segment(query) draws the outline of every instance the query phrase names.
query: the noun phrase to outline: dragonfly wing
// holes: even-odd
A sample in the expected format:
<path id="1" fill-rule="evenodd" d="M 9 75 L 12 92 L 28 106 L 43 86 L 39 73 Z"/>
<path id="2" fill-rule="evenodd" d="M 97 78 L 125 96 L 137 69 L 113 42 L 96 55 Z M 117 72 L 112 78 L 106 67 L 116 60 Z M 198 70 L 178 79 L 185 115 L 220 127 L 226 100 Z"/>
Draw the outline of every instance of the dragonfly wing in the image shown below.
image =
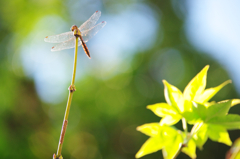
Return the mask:
<path id="1" fill-rule="evenodd" d="M 91 28 L 94 26 L 100 17 L 101 15 L 101 11 L 96 11 L 92 16 L 79 27 L 80 31 L 82 32 Z"/>
<path id="2" fill-rule="evenodd" d="M 58 51 L 66 49 L 74 48 L 75 46 L 75 37 L 74 37 L 70 39 L 61 43 L 56 45 L 57 46 L 52 47 L 51 51 Z M 82 44 L 79 38 L 78 39 L 78 46 L 82 45 Z"/>
<path id="3" fill-rule="evenodd" d="M 66 32 L 61 34 L 51 36 L 47 36 L 44 40 L 45 42 L 56 43 L 60 43 L 68 40 L 74 37 L 73 33 L 71 30 L 70 32 Z"/>
<path id="4" fill-rule="evenodd" d="M 83 31 L 81 34 L 84 42 L 86 42 L 90 39 L 97 34 L 97 32 L 101 29 L 106 25 L 106 21 L 104 21 L 96 25 L 88 30 Z"/>

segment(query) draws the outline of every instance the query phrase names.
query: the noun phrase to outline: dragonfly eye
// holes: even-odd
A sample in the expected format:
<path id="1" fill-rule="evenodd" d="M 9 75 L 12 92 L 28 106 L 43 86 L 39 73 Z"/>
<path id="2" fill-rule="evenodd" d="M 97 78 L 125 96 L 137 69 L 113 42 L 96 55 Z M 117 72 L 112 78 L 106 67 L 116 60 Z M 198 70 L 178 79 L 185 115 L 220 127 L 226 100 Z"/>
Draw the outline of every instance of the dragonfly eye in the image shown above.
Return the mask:
<path id="1" fill-rule="evenodd" d="M 73 30 L 77 29 L 79 28 L 75 25 L 74 25 L 70 28 L 71 31 L 75 31 Z"/>

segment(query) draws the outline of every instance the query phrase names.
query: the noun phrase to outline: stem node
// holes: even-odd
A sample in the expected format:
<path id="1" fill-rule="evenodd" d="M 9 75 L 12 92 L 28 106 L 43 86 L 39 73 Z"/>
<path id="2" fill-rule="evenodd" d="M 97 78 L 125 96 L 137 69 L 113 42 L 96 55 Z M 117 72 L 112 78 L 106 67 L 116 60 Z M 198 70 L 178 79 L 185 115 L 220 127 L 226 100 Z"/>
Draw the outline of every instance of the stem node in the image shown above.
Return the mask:
<path id="1" fill-rule="evenodd" d="M 75 85 L 70 85 L 68 89 L 68 90 L 72 93 L 76 91 L 76 89 Z"/>

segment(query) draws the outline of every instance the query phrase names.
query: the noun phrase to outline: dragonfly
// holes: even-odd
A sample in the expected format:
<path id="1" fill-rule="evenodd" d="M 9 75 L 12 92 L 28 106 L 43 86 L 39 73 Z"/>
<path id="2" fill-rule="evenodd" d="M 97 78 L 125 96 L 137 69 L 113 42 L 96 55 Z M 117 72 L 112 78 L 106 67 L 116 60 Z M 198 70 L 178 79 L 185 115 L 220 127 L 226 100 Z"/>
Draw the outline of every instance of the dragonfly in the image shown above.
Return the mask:
<path id="1" fill-rule="evenodd" d="M 106 21 L 103 21 L 95 25 L 100 17 L 101 15 L 101 11 L 96 11 L 93 15 L 78 28 L 80 32 L 80 36 L 78 36 L 78 46 L 81 46 L 82 44 L 83 49 L 88 57 L 91 58 L 87 47 L 85 43 L 98 33 L 97 32 L 101 29 L 106 25 Z M 54 43 L 60 43 L 55 46 L 52 47 L 51 51 L 58 51 L 66 49 L 74 48 L 75 46 L 75 40 L 74 31 L 73 33 L 75 26 L 77 29 L 77 26 L 75 25 L 71 27 L 71 29 L 72 31 L 67 32 L 56 35 L 48 36 L 44 39 L 45 42 Z"/>

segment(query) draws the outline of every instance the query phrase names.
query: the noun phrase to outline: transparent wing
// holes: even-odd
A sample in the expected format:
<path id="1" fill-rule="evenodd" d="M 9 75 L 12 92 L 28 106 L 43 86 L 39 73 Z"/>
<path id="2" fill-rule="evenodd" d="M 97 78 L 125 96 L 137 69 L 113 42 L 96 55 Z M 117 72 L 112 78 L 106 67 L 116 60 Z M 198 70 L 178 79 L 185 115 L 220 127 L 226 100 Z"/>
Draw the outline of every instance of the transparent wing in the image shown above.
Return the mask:
<path id="1" fill-rule="evenodd" d="M 74 48 L 75 46 L 75 37 L 74 37 L 70 39 L 61 43 L 57 44 L 56 46 L 52 47 L 51 51 L 58 51 L 66 49 Z M 82 44 L 79 38 L 78 39 L 78 46 L 82 45 Z"/>
<path id="2" fill-rule="evenodd" d="M 66 32 L 61 34 L 51 36 L 47 36 L 44 40 L 46 42 L 54 43 L 58 43 L 66 41 L 74 37 L 73 33 L 71 30 L 70 32 Z"/>
<path id="3" fill-rule="evenodd" d="M 101 29 L 106 25 L 106 21 L 104 21 L 96 25 L 88 30 L 86 30 L 82 32 L 81 33 L 82 37 L 84 42 L 86 42 L 90 39 L 97 34 L 97 32 Z"/>
<path id="4" fill-rule="evenodd" d="M 91 28 L 94 26 L 100 17 L 101 15 L 101 11 L 96 11 L 92 16 L 79 27 L 80 31 L 82 32 Z"/>

